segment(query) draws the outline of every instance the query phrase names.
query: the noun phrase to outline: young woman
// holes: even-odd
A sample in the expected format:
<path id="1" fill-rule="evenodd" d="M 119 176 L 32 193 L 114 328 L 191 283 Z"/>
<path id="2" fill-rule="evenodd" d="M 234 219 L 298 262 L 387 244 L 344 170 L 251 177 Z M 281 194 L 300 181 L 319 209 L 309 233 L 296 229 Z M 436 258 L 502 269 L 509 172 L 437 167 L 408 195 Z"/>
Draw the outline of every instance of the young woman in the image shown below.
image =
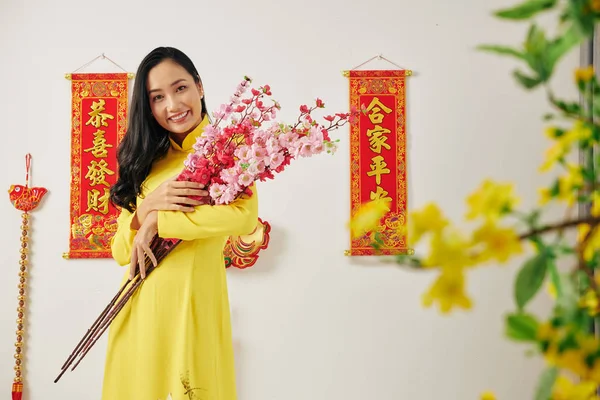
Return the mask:
<path id="1" fill-rule="evenodd" d="M 129 265 L 128 277 L 134 276 L 137 266 L 145 279 L 140 288 L 112 324 L 109 335 L 102 400 L 163 400 L 169 396 L 173 399 L 236 400 L 236 393 L 228 295 L 223 250 L 228 236 L 248 234 L 255 228 L 258 218 L 256 188 L 252 188 L 254 194 L 223 206 L 202 205 L 186 196 L 207 196 L 206 189 L 197 184 L 174 181 L 175 176 L 183 169 L 183 163 L 196 140 L 209 122 L 202 84 L 198 72 L 189 58 L 178 49 L 161 47 L 154 50 L 144 58 L 137 72 L 130 109 L 128 130 L 118 151 L 119 179 L 111 190 L 111 200 L 122 209 L 112 244 L 112 255 L 120 266 Z M 142 261 L 146 253 L 154 260 L 148 245 L 155 233 L 164 238 L 178 238 L 183 240 L 146 279 Z"/>

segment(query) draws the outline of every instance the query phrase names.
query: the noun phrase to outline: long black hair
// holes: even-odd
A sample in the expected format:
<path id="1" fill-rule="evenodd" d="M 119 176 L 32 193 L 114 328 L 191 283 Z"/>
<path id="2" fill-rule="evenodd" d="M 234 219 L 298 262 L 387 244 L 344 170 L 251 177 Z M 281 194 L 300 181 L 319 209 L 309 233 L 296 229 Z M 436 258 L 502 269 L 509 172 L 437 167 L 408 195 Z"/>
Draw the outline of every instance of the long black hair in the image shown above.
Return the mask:
<path id="1" fill-rule="evenodd" d="M 166 155 L 170 147 L 169 132 L 159 125 L 152 114 L 149 97 L 146 85 L 150 70 L 163 61 L 169 59 L 182 66 L 193 77 L 195 82 L 201 84 L 200 76 L 190 58 L 179 50 L 171 47 L 158 47 L 149 53 L 142 61 L 138 68 L 133 88 L 131 104 L 128 116 L 128 126 L 127 131 L 117 151 L 118 171 L 118 181 L 111 187 L 110 197 L 113 204 L 133 212 L 136 208 L 136 198 L 141 192 L 141 187 L 151 170 L 153 163 Z M 203 119 L 206 113 L 205 96 L 201 99 Z"/>

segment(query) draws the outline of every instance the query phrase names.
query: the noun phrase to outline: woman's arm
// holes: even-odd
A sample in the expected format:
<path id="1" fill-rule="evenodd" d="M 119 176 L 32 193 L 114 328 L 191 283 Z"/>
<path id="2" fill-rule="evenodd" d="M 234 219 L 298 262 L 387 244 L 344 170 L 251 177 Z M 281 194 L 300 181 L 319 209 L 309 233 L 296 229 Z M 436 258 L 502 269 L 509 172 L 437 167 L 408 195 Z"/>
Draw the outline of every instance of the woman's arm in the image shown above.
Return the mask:
<path id="1" fill-rule="evenodd" d="M 205 205 L 197 206 L 194 212 L 168 211 L 157 211 L 157 218 L 158 235 L 162 238 L 174 238 L 184 240 L 191 240 L 217 236 L 243 235 L 251 233 L 256 227 L 258 220 L 258 201 L 256 188 L 253 184 L 251 188 L 253 194 L 249 196 L 243 196 L 229 205 Z"/>
<path id="2" fill-rule="evenodd" d="M 112 256 L 119 265 L 124 266 L 130 263 L 132 245 L 137 231 L 136 229 L 132 229 L 131 224 L 135 214 L 124 208 L 121 211 L 117 220 L 117 230 L 111 240 L 111 248 Z"/>

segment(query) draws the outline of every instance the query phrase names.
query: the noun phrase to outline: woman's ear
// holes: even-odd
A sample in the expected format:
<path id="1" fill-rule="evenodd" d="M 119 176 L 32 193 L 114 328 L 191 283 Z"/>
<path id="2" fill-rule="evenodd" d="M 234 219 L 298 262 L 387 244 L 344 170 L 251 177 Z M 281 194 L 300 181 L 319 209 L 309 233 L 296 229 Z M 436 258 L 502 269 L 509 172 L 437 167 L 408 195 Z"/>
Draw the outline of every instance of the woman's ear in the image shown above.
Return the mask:
<path id="1" fill-rule="evenodd" d="M 196 83 L 196 85 L 200 94 L 200 95 L 201 100 L 204 96 L 204 92 L 203 87 L 201 83 Z"/>

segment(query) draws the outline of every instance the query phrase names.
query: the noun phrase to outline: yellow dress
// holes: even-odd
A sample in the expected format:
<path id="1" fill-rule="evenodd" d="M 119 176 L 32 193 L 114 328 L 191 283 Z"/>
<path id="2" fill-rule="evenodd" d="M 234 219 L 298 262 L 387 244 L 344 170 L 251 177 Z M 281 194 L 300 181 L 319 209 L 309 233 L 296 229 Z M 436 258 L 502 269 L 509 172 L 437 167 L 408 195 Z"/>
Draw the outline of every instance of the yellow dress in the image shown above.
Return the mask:
<path id="1" fill-rule="evenodd" d="M 236 400 L 236 392 L 229 304 L 223 250 L 229 235 L 250 234 L 258 222 L 258 207 L 256 190 L 253 186 L 253 195 L 242 198 L 229 205 L 199 206 L 191 213 L 164 211 L 158 212 L 158 231 L 161 238 L 178 238 L 183 240 L 147 278 L 113 322 L 109 332 L 102 396 L 102 400 L 164 400 L 170 396 L 174 400 L 194 399 L 203 400 Z M 184 141 L 181 147 L 172 141 L 168 155 L 153 166 L 144 186 L 144 194 L 153 190 L 167 179 L 182 171 L 184 161 L 207 122 L 206 118 Z M 123 208 L 118 220 L 118 229 L 112 241 L 112 255 L 119 265 L 128 267 L 132 243 L 136 232 L 130 229 L 132 214 Z M 138 207 L 143 199 L 137 198 Z"/>

